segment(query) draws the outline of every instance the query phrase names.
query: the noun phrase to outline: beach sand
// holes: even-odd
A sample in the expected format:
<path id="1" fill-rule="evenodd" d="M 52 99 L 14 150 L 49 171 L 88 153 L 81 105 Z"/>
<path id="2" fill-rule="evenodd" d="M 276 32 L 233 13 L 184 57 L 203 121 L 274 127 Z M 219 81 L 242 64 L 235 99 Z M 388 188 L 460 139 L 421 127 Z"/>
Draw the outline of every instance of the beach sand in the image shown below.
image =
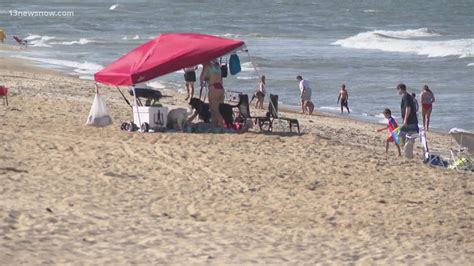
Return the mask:
<path id="1" fill-rule="evenodd" d="M 474 174 L 430 168 L 417 159 L 413 161 L 397 157 L 395 147 L 390 147 L 389 155 L 385 154 L 383 140 L 387 134 L 374 132 L 381 126 L 323 114 L 308 116 L 290 113 L 284 116 L 298 118 L 306 131 L 302 136 L 275 133 L 266 134 L 254 129 L 244 134 L 132 133 L 119 130 L 121 122 L 131 120 L 131 111 L 114 88 L 100 87 L 114 121 L 112 126 L 101 129 L 84 126 L 94 95 L 94 83 L 35 67 L 29 61 L 1 58 L 0 63 L 0 81 L 10 88 L 9 107 L 0 106 L 0 260 L 3 265 L 56 263 L 93 264 L 120 264 L 257 263 L 294 264 L 333 263 L 388 264 L 473 264 L 474 257 Z M 455 144 L 447 135 L 428 132 L 428 140 L 433 149 L 447 149 Z M 170 108 L 185 106 L 184 95 L 164 90 L 172 98 L 164 98 L 162 102 Z M 418 142 L 415 151 L 416 158 L 421 158 L 421 150 Z"/>

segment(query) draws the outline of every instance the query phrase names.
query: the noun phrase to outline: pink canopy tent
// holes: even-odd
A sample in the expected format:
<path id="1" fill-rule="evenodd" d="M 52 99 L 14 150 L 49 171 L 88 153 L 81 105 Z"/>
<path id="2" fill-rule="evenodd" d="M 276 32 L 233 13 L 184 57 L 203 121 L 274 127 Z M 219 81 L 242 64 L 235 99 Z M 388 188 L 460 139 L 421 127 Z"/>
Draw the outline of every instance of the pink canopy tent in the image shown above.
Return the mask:
<path id="1" fill-rule="evenodd" d="M 95 81 L 109 85 L 120 86 L 128 86 L 150 80 L 187 67 L 204 63 L 216 58 L 220 57 L 241 47 L 245 44 L 243 41 L 223 38 L 209 35 L 190 33 L 183 33 L 181 34 L 162 34 L 151 40 L 139 46 L 101 70 L 94 75 Z"/>

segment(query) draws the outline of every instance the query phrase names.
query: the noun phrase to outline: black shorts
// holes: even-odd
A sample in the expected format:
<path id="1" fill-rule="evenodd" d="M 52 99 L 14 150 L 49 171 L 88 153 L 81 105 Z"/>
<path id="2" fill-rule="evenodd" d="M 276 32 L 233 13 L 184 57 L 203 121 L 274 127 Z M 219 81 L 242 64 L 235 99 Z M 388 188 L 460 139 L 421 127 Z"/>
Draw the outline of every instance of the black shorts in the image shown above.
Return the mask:
<path id="1" fill-rule="evenodd" d="M 341 107 L 348 107 L 348 100 L 347 99 L 343 99 L 342 101 L 341 99 Z"/>
<path id="2" fill-rule="evenodd" d="M 185 72 L 184 74 L 184 78 L 186 82 L 196 82 L 196 75 L 195 71 L 188 71 L 190 72 Z"/>

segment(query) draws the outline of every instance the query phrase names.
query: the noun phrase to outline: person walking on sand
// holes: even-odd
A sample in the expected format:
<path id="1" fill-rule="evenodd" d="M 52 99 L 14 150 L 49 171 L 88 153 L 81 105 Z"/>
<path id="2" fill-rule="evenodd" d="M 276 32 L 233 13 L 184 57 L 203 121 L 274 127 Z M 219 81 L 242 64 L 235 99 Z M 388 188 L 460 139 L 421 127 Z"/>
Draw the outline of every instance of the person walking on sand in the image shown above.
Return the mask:
<path id="1" fill-rule="evenodd" d="M 345 84 L 342 84 L 339 93 L 337 102 L 338 104 L 340 100 L 341 106 L 340 105 L 341 111 L 341 115 L 343 112 L 343 107 L 345 107 L 346 108 L 348 113 L 350 114 L 350 111 L 348 105 L 348 97 L 349 99 L 348 93 L 346 89 L 346 88 Z"/>
<path id="2" fill-rule="evenodd" d="M 435 101 L 434 93 L 431 91 L 427 85 L 423 85 L 423 90 L 420 96 L 420 100 L 422 105 L 422 110 L 423 126 L 426 131 L 429 131 L 430 116 L 431 116 L 432 109 L 432 105 Z"/>
<path id="3" fill-rule="evenodd" d="M 298 75 L 296 78 L 298 82 L 300 93 L 300 98 L 302 110 L 303 115 L 304 114 L 310 114 L 312 113 L 312 109 L 314 109 L 314 104 L 312 108 L 311 109 L 312 102 L 310 105 L 311 100 L 311 96 L 312 92 L 308 81 L 303 79 L 301 75 Z"/>
<path id="4" fill-rule="evenodd" d="M 410 159 L 414 158 L 413 157 L 413 152 L 414 138 L 409 138 L 419 132 L 417 115 L 416 114 L 416 108 L 415 103 L 412 96 L 407 92 L 406 85 L 402 83 L 397 85 L 397 89 L 399 94 L 402 98 L 401 103 L 401 113 L 403 121 L 403 125 L 400 129 L 400 142 L 404 149 L 405 156 Z"/>
<path id="5" fill-rule="evenodd" d="M 187 100 L 194 97 L 194 84 L 196 81 L 196 75 L 195 71 L 197 68 L 197 66 L 194 66 L 190 67 L 184 68 L 184 72 L 185 86 L 187 93 L 185 100 Z"/>
<path id="6" fill-rule="evenodd" d="M 394 142 L 397 148 L 399 156 L 401 156 L 401 151 L 399 143 L 398 138 L 394 138 L 394 134 L 393 131 L 398 128 L 398 125 L 396 121 L 391 115 L 391 110 L 387 108 L 386 108 L 383 113 L 385 118 L 387 119 L 388 123 L 385 127 L 376 130 L 379 132 L 388 129 L 389 133 L 389 135 L 385 141 L 385 152 L 388 153 L 389 145 L 390 142 Z"/>

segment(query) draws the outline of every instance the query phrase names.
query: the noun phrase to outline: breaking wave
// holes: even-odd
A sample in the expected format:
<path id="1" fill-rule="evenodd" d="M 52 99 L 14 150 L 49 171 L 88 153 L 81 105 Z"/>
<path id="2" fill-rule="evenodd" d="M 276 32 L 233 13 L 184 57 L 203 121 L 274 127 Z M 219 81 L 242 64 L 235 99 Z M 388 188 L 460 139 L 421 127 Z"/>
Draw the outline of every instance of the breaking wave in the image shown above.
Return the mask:
<path id="1" fill-rule="evenodd" d="M 104 67 L 100 65 L 92 62 L 79 62 L 66 60 L 62 60 L 45 58 L 38 57 L 20 56 L 14 56 L 16 57 L 43 63 L 49 66 L 63 68 L 68 68 L 73 69 L 74 72 L 81 74 L 93 74 L 103 68 Z"/>
<path id="2" fill-rule="evenodd" d="M 433 57 L 457 56 L 461 58 L 474 56 L 474 39 L 441 40 L 433 40 L 433 37 L 439 37 L 441 35 L 427 28 L 399 31 L 387 31 L 379 30 L 360 33 L 354 36 L 334 42 L 332 45 L 338 45 L 345 48 L 358 49 L 370 49 L 391 52 L 411 53 Z"/>

